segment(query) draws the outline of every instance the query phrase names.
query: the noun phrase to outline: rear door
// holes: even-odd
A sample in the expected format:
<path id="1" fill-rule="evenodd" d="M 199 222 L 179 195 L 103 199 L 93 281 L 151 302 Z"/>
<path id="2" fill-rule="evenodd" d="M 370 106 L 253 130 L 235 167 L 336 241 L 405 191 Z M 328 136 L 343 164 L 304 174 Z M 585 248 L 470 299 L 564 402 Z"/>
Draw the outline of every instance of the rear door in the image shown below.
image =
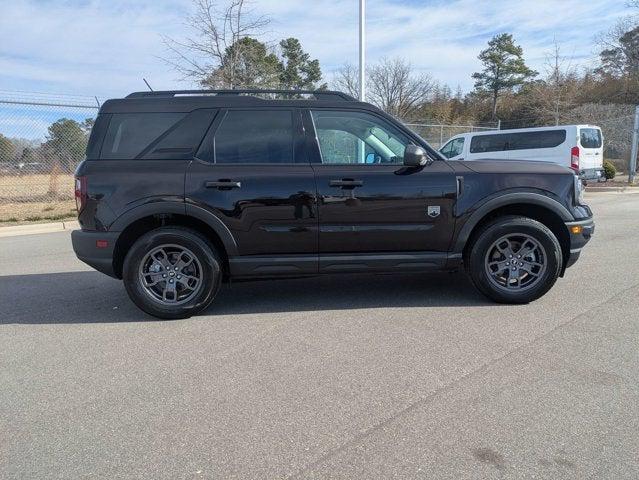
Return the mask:
<path id="1" fill-rule="evenodd" d="M 240 257 L 229 259 L 233 275 L 317 273 L 317 220 L 315 183 L 313 173 L 303 148 L 301 114 L 296 108 L 265 108 L 221 110 L 218 114 L 186 176 L 186 203 L 203 208 L 221 220 L 234 238 Z M 281 254 L 297 257 L 286 260 Z"/>
<path id="2" fill-rule="evenodd" d="M 452 209 L 456 196 L 456 180 L 450 165 L 440 160 L 423 167 L 404 167 L 403 156 L 406 145 L 413 142 L 410 137 L 384 118 L 366 111 L 327 109 L 315 109 L 307 113 L 313 161 L 317 184 L 320 219 L 319 246 L 321 271 L 353 270 L 389 266 L 387 254 L 416 252 L 446 252 L 450 241 L 454 221 Z M 404 257 L 397 257 L 398 264 L 407 261 Z M 345 259 L 330 254 L 351 256 Z"/>
<path id="3" fill-rule="evenodd" d="M 580 159 L 580 170 L 595 169 L 600 169 L 603 165 L 603 140 L 601 130 L 595 127 L 579 127 Z"/>

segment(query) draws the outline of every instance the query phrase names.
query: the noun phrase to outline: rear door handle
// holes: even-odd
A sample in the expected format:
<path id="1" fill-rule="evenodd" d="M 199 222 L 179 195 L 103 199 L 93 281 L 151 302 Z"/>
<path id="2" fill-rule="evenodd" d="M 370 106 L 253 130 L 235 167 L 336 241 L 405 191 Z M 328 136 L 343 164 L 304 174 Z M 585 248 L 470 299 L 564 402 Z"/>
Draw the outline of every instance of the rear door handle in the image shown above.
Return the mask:
<path id="1" fill-rule="evenodd" d="M 237 181 L 230 180 L 222 179 L 218 181 L 209 181 L 205 182 L 205 188 L 216 188 L 222 190 L 229 190 L 235 188 L 241 188 L 241 182 Z"/>
<path id="2" fill-rule="evenodd" d="M 348 179 L 343 179 L 339 180 L 329 180 L 329 187 L 346 188 L 344 189 L 359 187 L 363 186 L 364 182 L 360 180 Z"/>

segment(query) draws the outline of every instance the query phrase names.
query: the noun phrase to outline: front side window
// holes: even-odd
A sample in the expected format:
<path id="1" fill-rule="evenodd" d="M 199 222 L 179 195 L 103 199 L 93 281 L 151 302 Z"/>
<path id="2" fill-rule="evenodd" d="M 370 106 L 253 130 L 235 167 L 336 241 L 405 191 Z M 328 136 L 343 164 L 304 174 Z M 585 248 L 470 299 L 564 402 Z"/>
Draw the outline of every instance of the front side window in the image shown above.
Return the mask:
<path id="1" fill-rule="evenodd" d="M 587 148 L 600 148 L 602 145 L 602 138 L 600 129 L 590 128 L 585 128 L 580 130 L 580 142 L 582 147 Z"/>
<path id="2" fill-rule="evenodd" d="M 216 132 L 214 140 L 215 163 L 294 163 L 294 139 L 293 114 L 291 110 L 229 110 Z"/>
<path id="3" fill-rule="evenodd" d="M 410 142 L 409 138 L 389 123 L 376 116 L 363 112 L 316 110 L 311 112 L 320 148 L 322 164 L 403 164 L 403 159 L 405 148 Z"/>
<path id="4" fill-rule="evenodd" d="M 461 138 L 457 138 L 450 141 L 441 149 L 441 153 L 447 158 L 452 158 L 462 154 L 463 151 L 464 139 L 462 136 Z"/>

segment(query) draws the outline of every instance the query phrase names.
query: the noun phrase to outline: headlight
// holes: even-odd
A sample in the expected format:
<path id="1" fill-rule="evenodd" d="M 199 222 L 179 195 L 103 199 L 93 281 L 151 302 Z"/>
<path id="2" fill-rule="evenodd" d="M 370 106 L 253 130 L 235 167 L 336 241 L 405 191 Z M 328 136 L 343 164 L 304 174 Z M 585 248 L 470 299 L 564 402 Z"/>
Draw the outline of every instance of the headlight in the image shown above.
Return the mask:
<path id="1" fill-rule="evenodd" d="M 580 178 L 576 175 L 574 175 L 574 192 L 575 204 L 578 205 L 584 204 L 583 193 L 584 193 L 584 189 L 583 184 Z"/>

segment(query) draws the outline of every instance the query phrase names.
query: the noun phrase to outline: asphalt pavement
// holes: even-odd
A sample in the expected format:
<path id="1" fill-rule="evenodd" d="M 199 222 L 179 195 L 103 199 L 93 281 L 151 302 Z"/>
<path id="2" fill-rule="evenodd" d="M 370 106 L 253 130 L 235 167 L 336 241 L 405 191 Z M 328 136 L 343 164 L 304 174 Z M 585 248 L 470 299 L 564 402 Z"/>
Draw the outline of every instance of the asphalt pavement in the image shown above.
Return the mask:
<path id="1" fill-rule="evenodd" d="M 0 479 L 100 478 L 234 478 L 375 479 L 379 478 L 488 479 L 518 478 L 635 479 L 639 477 L 639 194 L 599 193 L 588 196 L 597 221 L 597 232 L 580 259 L 545 297 L 527 306 L 493 305 L 476 292 L 462 274 L 349 276 L 232 284 L 224 288 L 207 314 L 186 320 L 157 321 L 134 308 L 120 282 L 89 269 L 72 255 L 69 232 L 0 238 Z"/>

